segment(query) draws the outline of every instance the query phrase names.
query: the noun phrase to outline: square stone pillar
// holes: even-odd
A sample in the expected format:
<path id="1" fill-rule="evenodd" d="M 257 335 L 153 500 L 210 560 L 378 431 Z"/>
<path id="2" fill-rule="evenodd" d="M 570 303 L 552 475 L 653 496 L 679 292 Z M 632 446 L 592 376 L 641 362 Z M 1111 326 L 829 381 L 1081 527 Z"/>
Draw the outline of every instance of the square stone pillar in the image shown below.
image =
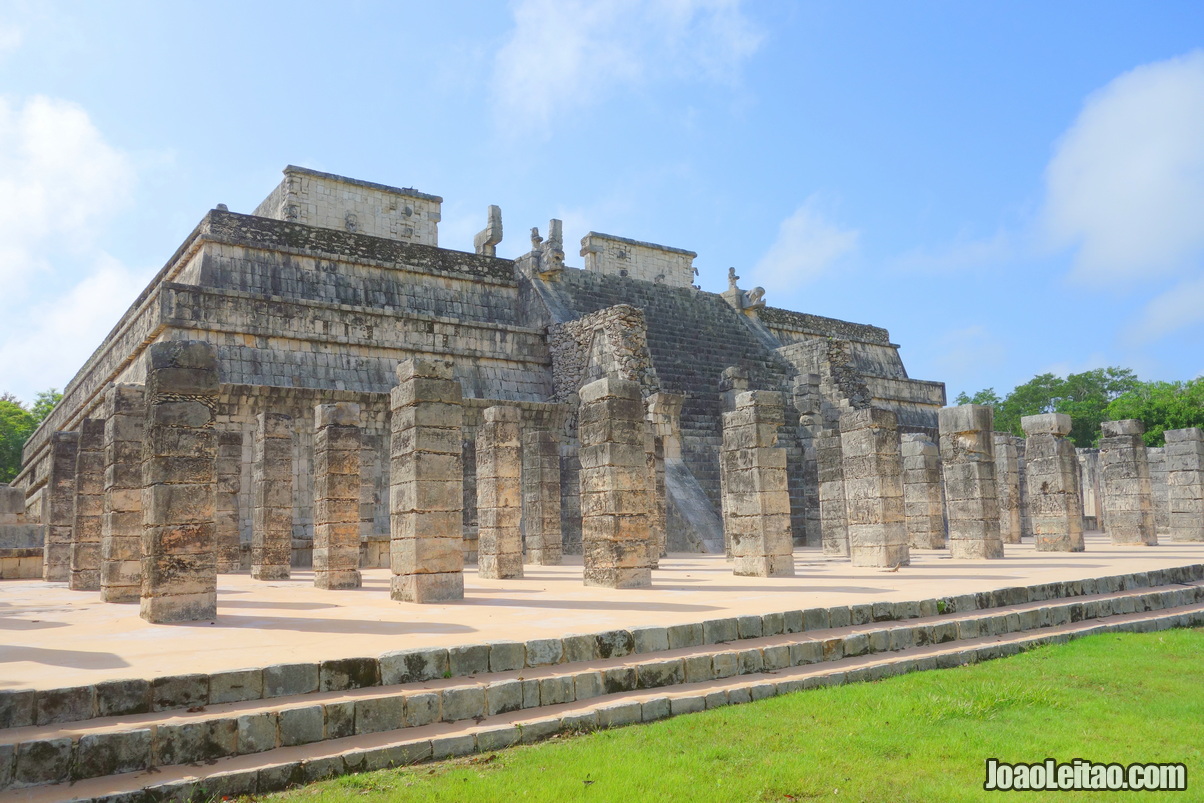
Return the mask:
<path id="1" fill-rule="evenodd" d="M 1104 519 L 1113 544 L 1157 545 L 1157 531 L 1152 502 L 1152 492 L 1146 448 L 1143 436 L 1145 429 L 1141 421 L 1133 419 L 1101 423 L 1102 435 L 1099 445 L 1099 459 L 1102 475 Z"/>
<path id="2" fill-rule="evenodd" d="M 650 529 L 649 552 L 649 566 L 654 569 L 659 568 L 659 560 L 665 554 L 667 519 L 663 441 L 656 437 L 653 426 L 648 422 L 645 434 L 645 457 L 648 474 Z"/>
<path id="3" fill-rule="evenodd" d="M 816 434 L 819 429 L 822 412 L 822 402 L 820 388 L 820 378 L 818 374 L 800 374 L 794 377 L 792 390 L 793 404 L 799 415 L 799 424 L 797 430 L 797 441 L 802 453 L 801 461 L 792 461 L 788 452 L 788 480 L 790 484 L 792 497 L 801 501 L 801 527 L 792 523 L 795 541 L 797 546 L 821 547 L 823 543 L 819 499 L 819 486 L 816 447 Z M 800 508 L 797 502 L 792 504 L 797 514 Z"/>
<path id="4" fill-rule="evenodd" d="M 1000 536 L 1004 544 L 1020 544 L 1022 540 L 1022 529 L 1019 452 L 1016 443 L 1022 439 L 1008 433 L 994 432 L 993 437 L 997 498 L 1000 514 Z"/>
<path id="5" fill-rule="evenodd" d="M 555 433 L 544 429 L 528 429 L 523 432 L 524 466 L 522 481 L 523 489 L 523 515 L 522 522 L 527 562 L 536 565 L 560 565 L 563 559 L 561 533 L 561 496 L 559 442 Z"/>
<path id="6" fill-rule="evenodd" d="M 644 405 L 638 383 L 611 376 L 586 384 L 579 392 L 580 484 L 585 585 L 615 588 L 647 587 L 651 585 L 651 568 L 649 562 L 651 493 L 649 489 L 645 445 Z"/>
<path id="7" fill-rule="evenodd" d="M 7 483 L 0 483 L 0 526 L 25 524 L 25 494 L 21 489 L 12 487 Z"/>
<path id="8" fill-rule="evenodd" d="M 905 523 L 907 528 L 909 548 L 918 549 L 945 549 L 945 527 L 941 480 L 941 464 L 938 446 L 926 435 L 918 433 L 908 433 L 901 436 L 902 473 Z"/>
<path id="9" fill-rule="evenodd" d="M 293 421 L 290 415 L 262 412 L 257 415 L 251 472 L 253 500 L 251 551 L 251 576 L 258 580 L 289 579 L 291 570 L 293 518 Z"/>
<path id="10" fill-rule="evenodd" d="M 1055 413 L 1023 417 L 1021 423 L 1026 435 L 1026 452 L 1028 499 L 1033 530 L 1037 550 L 1079 552 L 1084 550 L 1082 531 L 1083 512 L 1078 471 L 1078 458 L 1073 445 L 1067 438 L 1072 426 L 1071 416 Z"/>
<path id="11" fill-rule="evenodd" d="M 243 446 L 243 434 L 241 430 L 218 432 L 218 455 L 216 465 L 217 477 L 216 506 L 217 542 L 216 549 L 218 573 L 239 573 L 242 569 L 241 528 L 238 498 L 241 489 Z"/>
<path id="12" fill-rule="evenodd" d="M 105 417 L 104 444 L 104 509 L 101 534 L 101 597 L 103 601 L 115 603 L 138 603 L 141 591 L 143 514 L 142 509 L 142 461 L 145 437 L 146 413 L 145 392 L 143 386 L 119 384 L 106 389 L 104 405 Z"/>
<path id="13" fill-rule="evenodd" d="M 1152 447 L 1147 449 L 1147 457 L 1151 482 L 1152 502 L 1156 525 L 1156 530 L 1159 535 L 1169 535 L 1170 528 L 1169 497 L 1165 452 L 1165 447 Z"/>
<path id="14" fill-rule="evenodd" d="M 314 586 L 323 589 L 349 589 L 361 587 L 360 560 L 360 529 L 361 451 L 360 404 L 340 402 L 332 404 L 318 404 L 315 409 L 315 429 L 313 453 L 314 483 L 314 531 L 313 554 Z"/>
<path id="15" fill-rule="evenodd" d="M 462 388 L 454 378 L 452 362 L 416 357 L 401 363 L 397 369 L 398 386 L 391 391 L 392 431 L 390 483 L 392 598 L 401 602 L 432 603 L 463 599 L 463 499 Z"/>
<path id="16" fill-rule="evenodd" d="M 1166 446 L 1165 450 L 1167 474 L 1170 537 L 1175 542 L 1204 542 L 1204 431 L 1198 427 L 1165 431 Z"/>
<path id="17" fill-rule="evenodd" d="M 784 419 L 784 399 L 781 393 L 762 391 L 744 391 L 735 396 L 735 410 L 723 414 L 723 437 L 720 458 L 721 471 L 724 479 L 723 518 L 731 549 L 734 574 L 742 576 L 775 577 L 794 577 L 793 541 L 791 528 L 789 486 L 786 472 L 787 458 L 785 450 L 777 446 L 778 434 Z"/>
<path id="18" fill-rule="evenodd" d="M 851 560 L 854 566 L 897 568 L 910 563 L 907 526 L 905 521 L 902 460 L 896 414 L 891 411 L 878 408 L 846 410 L 840 417 L 844 483 Z"/>
<path id="19" fill-rule="evenodd" d="M 819 508 L 822 552 L 827 557 L 848 557 L 850 553 L 841 443 L 841 435 L 837 428 L 828 427 L 820 430 L 814 440 L 815 444 L 819 490 L 818 502 Z"/>
<path id="20" fill-rule="evenodd" d="M 974 404 L 942 408 L 938 414 L 941 458 L 948 518 L 950 555 L 956 559 L 998 559 L 1004 556 L 1001 535 L 993 445 L 993 409 L 988 406 Z"/>
<path id="21" fill-rule="evenodd" d="M 72 590 L 100 591 L 100 556 L 102 519 L 104 510 L 104 419 L 84 419 L 80 426 L 76 461 L 75 492 L 69 586 Z"/>
<path id="22" fill-rule="evenodd" d="M 174 341 L 152 344 L 147 351 L 146 422 L 143 458 L 143 519 L 141 617 L 155 623 L 210 620 L 216 616 L 215 501 L 215 467 L 217 443 L 214 418 L 219 388 L 216 353 L 212 346 L 202 341 Z"/>
<path id="23" fill-rule="evenodd" d="M 56 431 L 51 435 L 48 476 L 44 492 L 43 512 L 42 521 L 46 524 L 44 550 L 43 579 L 48 582 L 69 582 L 71 571 L 72 534 L 74 521 L 75 475 L 79 432 Z"/>
<path id="24" fill-rule="evenodd" d="M 476 470 L 478 521 L 478 546 L 477 559 L 480 577 L 488 579 L 515 579 L 523 577 L 522 510 L 522 467 L 521 412 L 516 406 L 494 406 L 485 409 L 476 440 Z"/>

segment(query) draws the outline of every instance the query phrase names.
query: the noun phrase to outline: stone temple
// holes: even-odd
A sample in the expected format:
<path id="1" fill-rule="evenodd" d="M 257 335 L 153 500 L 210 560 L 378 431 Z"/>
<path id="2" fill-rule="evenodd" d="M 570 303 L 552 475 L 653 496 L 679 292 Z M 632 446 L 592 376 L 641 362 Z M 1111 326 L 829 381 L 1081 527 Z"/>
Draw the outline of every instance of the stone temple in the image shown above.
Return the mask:
<path id="1" fill-rule="evenodd" d="M 309 567 L 315 534 L 315 406 L 350 402 L 361 409 L 358 527 L 364 567 L 389 565 L 390 396 L 399 363 L 416 357 L 447 361 L 462 392 L 463 558 L 473 563 L 478 551 L 477 436 L 490 406 L 517 407 L 524 434 L 546 433 L 558 451 L 562 550 L 569 555 L 582 553 L 578 413 L 581 387 L 608 375 L 636 383 L 648 410 L 651 452 L 660 467 L 664 549 L 678 553 L 723 551 L 720 457 L 723 415 L 746 390 L 779 392 L 785 401 L 777 443 L 786 452 L 791 531 L 795 545 L 821 545 L 816 442 L 839 437 L 841 412 L 873 406 L 894 412 L 899 431 L 937 436 L 937 412 L 946 399 L 942 383 L 911 379 L 885 329 L 767 306 L 760 288 L 745 292 L 732 269 L 729 290 L 718 295 L 697 288 L 694 252 L 590 231 L 580 242 L 581 267 L 568 267 L 559 221 L 551 221 L 543 236 L 532 228 L 530 252 L 513 261 L 494 255 L 502 236 L 501 211 L 491 206 L 473 254 L 439 247 L 440 197 L 289 166 L 283 180 L 250 215 L 227 211 L 223 205 L 207 213 L 66 387 L 63 400 L 28 443 L 22 472 L 13 484 L 24 493 L 28 521 L 52 525 L 57 497 L 61 508 L 77 490 L 56 477 L 56 450 L 84 448 L 55 433 L 79 433 L 114 414 L 106 392 L 147 383 L 150 347 L 158 342 L 205 341 L 216 350 L 217 385 L 212 413 L 216 439 L 216 554 L 222 570 L 250 567 L 253 555 L 277 555 L 255 571 L 279 577 L 279 534 L 290 532 L 289 563 Z M 47 560 L 68 579 L 73 542 L 56 545 L 69 523 L 47 529 Z M 524 529 L 548 517 L 537 488 L 523 490 Z M 534 449 L 522 456 L 525 477 L 548 477 Z M 273 487 L 275 499 L 265 508 L 257 477 Z M 99 483 L 89 498 L 104 499 Z"/>

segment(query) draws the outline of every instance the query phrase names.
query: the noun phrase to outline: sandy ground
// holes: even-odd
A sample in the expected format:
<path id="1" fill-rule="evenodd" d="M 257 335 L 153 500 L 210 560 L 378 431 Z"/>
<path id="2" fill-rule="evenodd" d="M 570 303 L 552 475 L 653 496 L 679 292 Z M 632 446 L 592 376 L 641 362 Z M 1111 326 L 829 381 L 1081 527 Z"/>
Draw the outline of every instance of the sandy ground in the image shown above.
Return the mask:
<path id="1" fill-rule="evenodd" d="M 500 640 L 520 640 L 643 625 L 668 625 L 738 615 L 880 601 L 914 600 L 1014 586 L 1109 575 L 1204 562 L 1204 544 L 1165 544 L 1155 547 L 1112 546 L 1102 533 L 1088 533 L 1086 553 L 1037 553 L 1031 544 L 1006 546 L 1007 558 L 996 561 L 952 561 L 944 551 L 912 551 L 912 564 L 895 572 L 852 567 L 847 561 L 827 560 L 816 550 L 796 550 L 796 578 L 774 579 L 734 577 L 722 556 L 675 555 L 663 560 L 650 590 L 614 590 L 584 587 L 579 557 L 559 567 L 528 567 L 524 580 L 481 580 L 472 566 L 465 571 L 466 599 L 452 604 L 424 605 L 394 602 L 389 597 L 389 572 L 385 569 L 365 570 L 363 589 L 347 591 L 315 590 L 312 572 L 299 569 L 289 581 L 252 581 L 248 575 L 220 575 L 216 621 L 156 626 L 140 619 L 136 605 L 103 604 L 97 593 L 70 591 L 62 582 L 0 581 L 0 689 L 47 688 L 89 684 L 102 680 L 256 667 L 279 663 L 377 655 L 394 650 Z"/>

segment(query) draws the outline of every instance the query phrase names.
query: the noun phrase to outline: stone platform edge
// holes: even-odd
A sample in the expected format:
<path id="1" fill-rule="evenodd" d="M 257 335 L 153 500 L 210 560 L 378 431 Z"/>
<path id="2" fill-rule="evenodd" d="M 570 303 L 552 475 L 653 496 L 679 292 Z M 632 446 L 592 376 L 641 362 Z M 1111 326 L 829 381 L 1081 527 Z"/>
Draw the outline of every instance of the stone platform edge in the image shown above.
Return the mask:
<path id="1" fill-rule="evenodd" d="M 51 724 L 307 694 L 403 684 L 579 662 L 847 626 L 971 612 L 1005 606 L 1193 582 L 1204 579 L 1204 564 L 1189 565 L 1072 581 L 1062 581 L 905 602 L 877 602 L 738 616 L 667 626 L 648 626 L 520 641 L 493 641 L 442 648 L 416 648 L 386 652 L 376 657 L 357 657 L 141 679 L 118 679 L 67 688 L 0 690 L 0 729 Z"/>

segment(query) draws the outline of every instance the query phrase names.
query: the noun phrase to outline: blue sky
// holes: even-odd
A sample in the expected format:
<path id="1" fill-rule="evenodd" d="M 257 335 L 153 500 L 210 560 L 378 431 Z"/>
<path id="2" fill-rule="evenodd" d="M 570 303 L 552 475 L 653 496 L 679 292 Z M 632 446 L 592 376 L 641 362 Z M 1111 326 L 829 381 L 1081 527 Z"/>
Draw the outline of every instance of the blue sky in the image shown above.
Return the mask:
<path id="1" fill-rule="evenodd" d="M 1037 373 L 1126 365 L 1146 379 L 1188 379 L 1204 373 L 1204 6 L 1197 2 L 858 3 L 707 0 L 452 2 L 0 2 L 0 388 L 27 400 L 44 387 L 62 387 L 189 231 L 217 202 L 250 213 L 291 163 L 444 196 L 441 245 L 468 250 L 490 204 L 501 205 L 507 233 L 498 253 L 513 257 L 527 248 L 526 229 L 563 218 L 569 265 L 581 265 L 575 245 L 589 229 L 695 250 L 703 288 L 720 292 L 733 265 L 744 287 L 764 286 L 769 304 L 887 327 L 913 377 L 947 382 L 950 396 L 992 385 L 1002 393 Z"/>

